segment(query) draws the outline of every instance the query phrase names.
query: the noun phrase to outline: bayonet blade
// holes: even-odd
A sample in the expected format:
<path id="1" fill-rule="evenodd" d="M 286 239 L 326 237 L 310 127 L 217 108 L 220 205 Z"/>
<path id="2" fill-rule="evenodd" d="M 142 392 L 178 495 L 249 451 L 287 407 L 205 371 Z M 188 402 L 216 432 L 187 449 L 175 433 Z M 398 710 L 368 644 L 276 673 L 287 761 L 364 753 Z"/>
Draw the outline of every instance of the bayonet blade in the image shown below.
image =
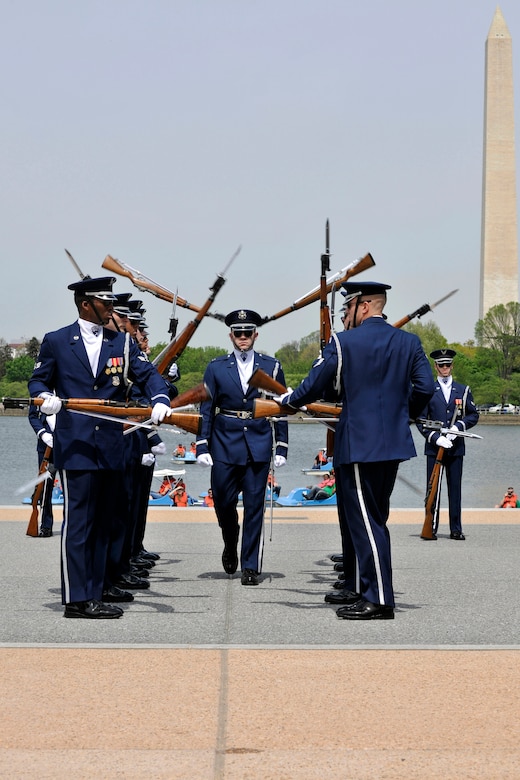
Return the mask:
<path id="1" fill-rule="evenodd" d="M 434 304 L 430 304 L 430 310 L 432 310 L 440 304 L 445 301 L 459 291 L 456 289 L 450 292 L 435 303 Z"/>

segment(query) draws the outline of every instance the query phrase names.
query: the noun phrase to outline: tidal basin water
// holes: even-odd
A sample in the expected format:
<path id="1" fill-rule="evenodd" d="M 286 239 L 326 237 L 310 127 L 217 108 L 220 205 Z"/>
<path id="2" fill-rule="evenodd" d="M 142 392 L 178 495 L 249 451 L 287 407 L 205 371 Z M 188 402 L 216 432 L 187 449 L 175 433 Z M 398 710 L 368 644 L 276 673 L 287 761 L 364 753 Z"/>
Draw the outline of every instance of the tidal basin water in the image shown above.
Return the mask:
<path id="1" fill-rule="evenodd" d="M 507 487 L 511 485 L 520 492 L 520 472 L 519 465 L 520 425 L 478 425 L 471 431 L 482 436 L 483 440 L 467 440 L 463 482 L 463 506 L 470 508 L 492 507 L 500 501 Z M 21 503 L 23 495 L 17 495 L 16 490 L 37 476 L 36 437 L 25 416 L 0 416 L 0 505 L 16 505 Z M 319 477 L 304 475 L 301 470 L 310 468 L 318 448 L 325 446 L 326 428 L 317 422 L 291 423 L 289 429 L 290 439 L 288 464 L 275 472 L 277 480 L 281 485 L 281 494 L 286 495 L 293 488 L 317 483 Z M 426 465 L 423 453 L 424 440 L 412 426 L 418 457 L 401 464 L 392 499 L 392 508 L 421 508 L 424 503 Z M 189 494 L 195 498 L 209 488 L 209 470 L 199 466 L 172 463 L 171 454 L 179 441 L 188 447 L 194 436 L 181 432 L 174 432 L 165 425 L 162 437 L 170 453 L 159 458 L 156 468 L 185 469 L 184 479 Z M 444 483 L 442 494 L 442 505 L 447 506 L 446 487 Z"/>

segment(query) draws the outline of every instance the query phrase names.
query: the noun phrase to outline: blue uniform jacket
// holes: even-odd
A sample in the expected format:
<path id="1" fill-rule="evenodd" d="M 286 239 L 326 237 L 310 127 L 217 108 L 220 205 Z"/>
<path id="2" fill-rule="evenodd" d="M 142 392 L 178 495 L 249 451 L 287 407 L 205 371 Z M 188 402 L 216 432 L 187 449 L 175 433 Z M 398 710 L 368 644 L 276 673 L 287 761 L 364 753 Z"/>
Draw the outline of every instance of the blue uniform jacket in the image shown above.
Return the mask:
<path id="1" fill-rule="evenodd" d="M 204 380 L 212 396 L 211 400 L 201 404 L 202 423 L 201 432 L 197 441 L 197 455 L 210 452 L 214 460 L 218 460 L 230 464 L 245 465 L 249 455 L 257 462 L 269 462 L 273 443 L 270 423 L 265 419 L 244 419 L 217 414 L 218 409 L 248 412 L 252 412 L 254 399 L 261 396 L 260 391 L 250 386 L 244 395 L 234 353 L 225 356 L 217 357 L 209 363 L 205 371 Z M 254 352 L 254 370 L 260 368 L 285 386 L 285 378 L 279 362 L 272 357 Z M 274 425 L 276 445 L 276 455 L 288 456 L 288 425 L 286 421 L 277 421 Z"/>
<path id="2" fill-rule="evenodd" d="M 127 392 L 125 381 L 126 371 L 130 380 L 136 383 L 151 403 L 161 402 L 169 405 L 168 387 L 155 368 L 132 340 L 126 338 L 125 334 L 104 329 L 97 376 L 93 375 L 77 322 L 44 336 L 33 374 L 28 384 L 30 396 L 35 397 L 44 392 L 54 392 L 61 398 L 90 398 L 124 400 Z M 54 435 L 54 463 L 56 467 L 75 470 L 110 469 L 124 469 L 123 426 L 119 423 L 89 417 L 68 411 L 63 407 L 57 417 Z"/>
<path id="3" fill-rule="evenodd" d="M 451 426 L 457 400 L 461 401 L 459 414 L 454 424 L 459 430 L 464 431 L 476 425 L 479 419 L 479 414 L 477 410 L 469 387 L 454 381 L 452 383 L 449 402 L 446 402 L 442 389 L 438 381 L 436 381 L 434 394 L 426 407 L 419 416 L 428 419 L 440 421 L 447 427 Z M 417 427 L 425 439 L 425 455 L 436 456 L 438 451 L 436 443 L 441 434 L 437 431 L 432 431 L 417 422 Z M 456 437 L 452 443 L 452 447 L 445 451 L 445 455 L 450 457 L 465 456 L 465 437 Z"/>
<path id="4" fill-rule="evenodd" d="M 334 460 L 336 466 L 353 463 L 406 460 L 416 455 L 409 424 L 409 417 L 416 417 L 433 393 L 434 385 L 430 366 L 418 337 L 393 327 L 380 317 L 370 317 L 354 329 L 335 334 L 323 351 L 323 357 L 316 362 L 309 374 L 291 395 L 288 402 L 297 406 L 329 396 L 332 388 L 336 389 L 342 402 L 342 410 L 336 429 Z"/>

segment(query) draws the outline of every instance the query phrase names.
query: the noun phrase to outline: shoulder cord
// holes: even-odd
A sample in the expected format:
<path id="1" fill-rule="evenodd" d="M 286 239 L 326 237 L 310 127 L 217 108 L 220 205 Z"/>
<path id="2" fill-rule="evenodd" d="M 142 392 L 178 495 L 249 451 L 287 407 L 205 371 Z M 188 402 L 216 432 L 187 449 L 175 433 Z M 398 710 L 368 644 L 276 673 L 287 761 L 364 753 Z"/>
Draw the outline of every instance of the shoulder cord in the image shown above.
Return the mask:
<path id="1" fill-rule="evenodd" d="M 342 362 L 342 352 L 338 337 L 336 333 L 337 332 L 333 332 L 331 337 L 334 342 L 336 347 L 337 357 L 337 370 L 335 379 L 333 385 L 334 389 L 338 396 L 341 396 L 341 384 Z"/>

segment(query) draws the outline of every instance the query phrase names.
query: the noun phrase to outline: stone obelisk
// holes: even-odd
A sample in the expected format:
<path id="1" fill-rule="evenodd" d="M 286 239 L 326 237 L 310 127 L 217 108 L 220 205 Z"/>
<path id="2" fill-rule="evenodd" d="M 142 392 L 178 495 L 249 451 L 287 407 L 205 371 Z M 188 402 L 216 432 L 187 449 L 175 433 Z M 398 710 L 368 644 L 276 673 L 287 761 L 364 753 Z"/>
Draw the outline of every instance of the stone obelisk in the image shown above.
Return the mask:
<path id="1" fill-rule="evenodd" d="M 501 11 L 497 6 L 486 42 L 484 134 L 482 218 L 480 298 L 479 318 L 483 318 L 489 309 L 496 305 L 518 300 L 518 251 L 514 119 L 512 47 L 512 39 Z"/>

